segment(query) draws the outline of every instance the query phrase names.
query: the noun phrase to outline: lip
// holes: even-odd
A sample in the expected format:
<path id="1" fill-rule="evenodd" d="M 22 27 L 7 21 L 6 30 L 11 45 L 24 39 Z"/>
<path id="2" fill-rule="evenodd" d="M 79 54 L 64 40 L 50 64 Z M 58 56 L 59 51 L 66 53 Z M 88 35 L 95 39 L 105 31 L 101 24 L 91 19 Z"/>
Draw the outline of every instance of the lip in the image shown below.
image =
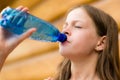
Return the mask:
<path id="1" fill-rule="evenodd" d="M 65 41 L 62 43 L 60 44 L 65 45 L 66 45 L 70 43 L 71 42 L 67 40 Z"/>

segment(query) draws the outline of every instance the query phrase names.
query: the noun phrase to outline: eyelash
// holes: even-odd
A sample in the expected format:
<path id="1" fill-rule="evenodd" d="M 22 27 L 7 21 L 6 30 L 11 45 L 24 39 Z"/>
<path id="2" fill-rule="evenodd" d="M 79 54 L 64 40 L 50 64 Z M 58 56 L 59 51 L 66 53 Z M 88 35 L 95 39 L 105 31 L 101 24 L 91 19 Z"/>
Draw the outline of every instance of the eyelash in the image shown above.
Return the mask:
<path id="1" fill-rule="evenodd" d="M 83 28 L 80 26 L 75 26 L 75 28 Z"/>

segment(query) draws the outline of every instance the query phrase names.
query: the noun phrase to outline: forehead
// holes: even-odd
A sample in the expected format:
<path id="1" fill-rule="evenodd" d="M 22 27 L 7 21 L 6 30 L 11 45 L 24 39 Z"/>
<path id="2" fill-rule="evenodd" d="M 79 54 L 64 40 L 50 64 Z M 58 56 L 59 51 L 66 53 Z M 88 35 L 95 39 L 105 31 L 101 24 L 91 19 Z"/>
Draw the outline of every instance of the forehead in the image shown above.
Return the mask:
<path id="1" fill-rule="evenodd" d="M 74 9 L 68 13 L 66 21 L 72 21 L 76 20 L 84 23 L 91 23 L 92 21 L 92 20 L 85 10 L 84 8 L 78 8 Z"/>

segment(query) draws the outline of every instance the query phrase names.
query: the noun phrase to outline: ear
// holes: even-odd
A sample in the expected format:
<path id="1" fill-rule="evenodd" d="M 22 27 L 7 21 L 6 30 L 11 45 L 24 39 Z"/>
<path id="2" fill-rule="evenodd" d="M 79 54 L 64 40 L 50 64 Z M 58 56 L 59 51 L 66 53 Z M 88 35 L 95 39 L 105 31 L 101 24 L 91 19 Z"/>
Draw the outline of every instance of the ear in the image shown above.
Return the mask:
<path id="1" fill-rule="evenodd" d="M 106 41 L 107 37 L 106 36 L 102 36 L 99 41 L 98 41 L 96 46 L 95 49 L 97 51 L 102 51 L 104 49 L 106 45 Z"/>

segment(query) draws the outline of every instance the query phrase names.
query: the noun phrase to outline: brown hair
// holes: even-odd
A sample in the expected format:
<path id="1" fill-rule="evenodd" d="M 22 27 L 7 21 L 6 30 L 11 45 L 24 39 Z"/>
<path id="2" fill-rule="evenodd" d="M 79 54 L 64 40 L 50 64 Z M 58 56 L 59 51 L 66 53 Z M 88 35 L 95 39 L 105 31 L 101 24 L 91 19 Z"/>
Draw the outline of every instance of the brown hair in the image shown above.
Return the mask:
<path id="1" fill-rule="evenodd" d="M 119 58 L 118 41 L 118 26 L 114 19 L 110 16 L 102 11 L 96 8 L 89 5 L 82 5 L 84 6 L 79 6 L 75 8 L 79 8 L 81 7 L 86 10 L 86 11 L 93 21 L 95 23 L 96 27 L 97 34 L 100 36 L 107 36 L 106 46 L 104 50 L 101 53 L 100 51 L 99 58 L 97 64 L 96 71 L 101 80 L 120 80 L 120 63 Z M 61 64 L 59 68 L 60 69 L 57 78 L 56 76 L 56 80 L 69 80 L 69 79 L 71 75 L 71 64 L 70 60 L 66 59 L 61 63 Z"/>

